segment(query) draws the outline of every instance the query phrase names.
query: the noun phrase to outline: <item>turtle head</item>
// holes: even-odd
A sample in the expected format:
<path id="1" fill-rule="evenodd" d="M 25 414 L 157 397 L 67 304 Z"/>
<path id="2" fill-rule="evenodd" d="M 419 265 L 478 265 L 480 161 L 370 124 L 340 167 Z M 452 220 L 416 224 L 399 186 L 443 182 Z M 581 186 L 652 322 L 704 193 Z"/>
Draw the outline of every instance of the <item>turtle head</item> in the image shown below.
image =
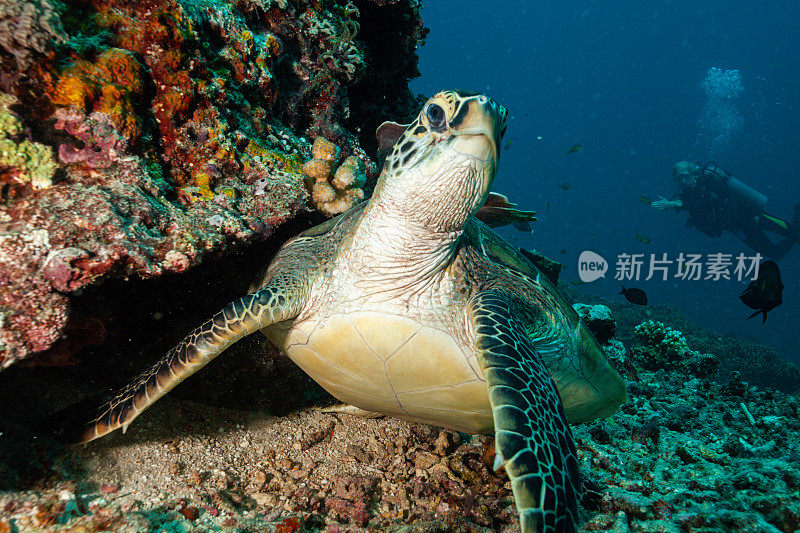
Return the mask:
<path id="1" fill-rule="evenodd" d="M 425 226 L 431 229 L 450 231 L 462 227 L 466 221 L 485 201 L 496 173 L 499 157 L 499 144 L 506 127 L 508 118 L 508 111 L 486 95 L 464 91 L 441 91 L 427 101 L 414 121 L 408 127 L 386 122 L 378 130 L 378 140 L 385 144 L 387 139 L 396 139 L 386 159 L 376 194 L 383 194 L 383 190 L 392 191 L 391 198 L 413 218 L 421 218 Z"/>

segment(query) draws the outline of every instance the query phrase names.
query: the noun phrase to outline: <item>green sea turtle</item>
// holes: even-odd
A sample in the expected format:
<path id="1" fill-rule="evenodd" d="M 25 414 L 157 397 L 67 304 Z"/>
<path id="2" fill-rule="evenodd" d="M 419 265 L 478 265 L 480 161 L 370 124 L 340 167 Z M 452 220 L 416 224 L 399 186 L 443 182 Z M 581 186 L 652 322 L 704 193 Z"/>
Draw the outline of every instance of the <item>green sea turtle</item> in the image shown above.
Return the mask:
<path id="1" fill-rule="evenodd" d="M 384 123 L 378 136 L 395 140 L 371 200 L 286 242 L 251 293 L 231 303 L 190 334 L 153 367 L 106 403 L 92 422 L 80 430 L 78 441 L 89 441 L 128 425 L 154 402 L 238 340 L 259 330 L 332 395 L 362 413 L 375 412 L 473 434 L 495 433 L 496 468 L 503 466 L 510 477 L 523 531 L 573 531 L 578 523 L 578 502 L 582 492 L 575 446 L 568 422 L 581 422 L 612 414 L 626 397 L 624 382 L 610 366 L 591 333 L 551 283 L 534 264 L 474 216 L 486 200 L 497 168 L 499 143 L 507 122 L 507 110 L 485 95 L 446 90 L 430 98 L 410 126 Z"/>

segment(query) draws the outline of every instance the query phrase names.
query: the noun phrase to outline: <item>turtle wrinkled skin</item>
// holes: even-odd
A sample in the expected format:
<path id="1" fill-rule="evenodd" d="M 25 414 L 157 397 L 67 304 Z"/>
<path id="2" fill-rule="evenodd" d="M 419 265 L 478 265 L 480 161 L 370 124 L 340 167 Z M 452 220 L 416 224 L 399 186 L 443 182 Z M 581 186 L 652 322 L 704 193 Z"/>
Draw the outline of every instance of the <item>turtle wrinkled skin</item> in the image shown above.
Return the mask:
<path id="1" fill-rule="evenodd" d="M 510 477 L 523 531 L 574 531 L 579 523 L 579 503 L 582 491 L 575 444 L 568 424 L 611 415 L 626 398 L 624 382 L 609 365 L 594 337 L 553 285 L 534 264 L 474 216 L 488 199 L 498 163 L 500 141 L 507 123 L 507 110 L 485 95 L 448 90 L 431 97 L 411 125 L 384 123 L 377 132 L 387 159 L 371 200 L 288 241 L 249 294 L 231 303 L 179 343 L 148 372 L 117 393 L 75 437 L 82 443 L 127 426 L 151 404 L 238 340 L 259 330 L 332 395 L 361 413 L 378 413 L 469 433 L 495 433 L 496 468 L 504 467 Z"/>

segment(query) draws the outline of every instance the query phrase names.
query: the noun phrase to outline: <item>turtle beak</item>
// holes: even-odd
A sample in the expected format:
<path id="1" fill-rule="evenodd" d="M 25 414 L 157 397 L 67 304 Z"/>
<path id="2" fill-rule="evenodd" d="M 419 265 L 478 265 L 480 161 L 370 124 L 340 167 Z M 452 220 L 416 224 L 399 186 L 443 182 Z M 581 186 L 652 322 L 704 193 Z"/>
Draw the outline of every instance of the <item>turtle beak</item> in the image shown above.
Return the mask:
<path id="1" fill-rule="evenodd" d="M 492 156 L 496 167 L 499 157 L 499 144 L 507 125 L 508 111 L 489 97 L 481 95 L 468 101 L 463 105 L 467 109 L 461 109 L 457 115 L 449 122 L 453 136 L 476 135 L 483 135 L 488 139 L 491 146 Z"/>

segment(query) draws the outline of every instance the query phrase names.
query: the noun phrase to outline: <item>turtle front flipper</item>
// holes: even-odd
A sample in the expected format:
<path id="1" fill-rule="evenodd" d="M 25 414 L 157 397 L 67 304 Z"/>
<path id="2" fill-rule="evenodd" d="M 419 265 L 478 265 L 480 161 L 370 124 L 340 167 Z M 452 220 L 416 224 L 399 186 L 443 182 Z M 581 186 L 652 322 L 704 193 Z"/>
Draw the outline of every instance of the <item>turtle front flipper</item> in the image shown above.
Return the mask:
<path id="1" fill-rule="evenodd" d="M 498 193 L 490 192 L 486 201 L 482 207 L 475 213 L 475 217 L 482 222 L 493 228 L 505 226 L 513 224 L 519 229 L 526 227 L 526 231 L 533 233 L 529 223 L 537 220 L 536 211 L 521 210 L 517 208 L 517 204 L 511 203 L 507 197 Z"/>
<path id="2" fill-rule="evenodd" d="M 578 524 L 578 504 L 582 490 L 575 445 L 557 389 L 545 365 L 525 331 L 524 324 L 513 314 L 518 304 L 510 297 L 497 291 L 484 291 L 475 296 L 470 307 L 470 317 L 474 325 L 477 356 L 483 370 L 489 393 L 496 433 L 496 468 L 504 466 L 511 481 L 523 533 L 536 531 L 557 532 L 576 531 Z"/>
<path id="3" fill-rule="evenodd" d="M 76 443 L 85 443 L 105 435 L 119 428 L 126 430 L 130 423 L 146 409 L 184 380 L 199 370 L 236 341 L 271 324 L 292 318 L 298 314 L 303 299 L 290 295 L 284 288 L 268 286 L 232 302 L 187 336 L 150 369 L 115 394 L 111 400 L 105 403 L 97 410 L 96 417 L 84 426 L 63 436 L 63 440 Z"/>

